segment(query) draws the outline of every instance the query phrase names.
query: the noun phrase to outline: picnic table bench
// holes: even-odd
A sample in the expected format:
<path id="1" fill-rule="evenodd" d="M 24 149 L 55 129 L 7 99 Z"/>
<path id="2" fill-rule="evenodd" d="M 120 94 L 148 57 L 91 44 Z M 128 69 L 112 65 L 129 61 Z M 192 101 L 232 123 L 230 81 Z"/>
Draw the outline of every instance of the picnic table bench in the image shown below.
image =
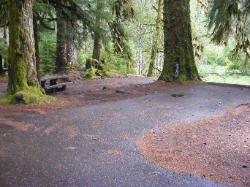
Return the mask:
<path id="1" fill-rule="evenodd" d="M 3 72 L 6 73 L 8 72 L 8 68 L 3 68 Z"/>
<path id="2" fill-rule="evenodd" d="M 68 84 L 72 83 L 68 76 L 64 75 L 58 75 L 54 76 L 46 76 L 41 78 L 40 80 L 41 86 L 46 92 L 50 92 L 63 91 L 66 89 L 67 85 Z"/>

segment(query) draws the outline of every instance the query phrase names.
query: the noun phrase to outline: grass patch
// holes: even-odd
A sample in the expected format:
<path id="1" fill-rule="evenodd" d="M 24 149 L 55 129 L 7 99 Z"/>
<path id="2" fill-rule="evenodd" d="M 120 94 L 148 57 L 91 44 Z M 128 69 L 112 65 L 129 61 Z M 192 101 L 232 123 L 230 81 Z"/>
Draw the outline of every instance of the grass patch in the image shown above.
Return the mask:
<path id="1" fill-rule="evenodd" d="M 231 84 L 250 85 L 250 75 L 237 72 L 229 71 L 228 67 L 226 66 L 222 66 L 206 64 L 201 64 L 203 65 L 198 65 L 199 73 L 203 81 L 209 82 L 226 83 Z"/>

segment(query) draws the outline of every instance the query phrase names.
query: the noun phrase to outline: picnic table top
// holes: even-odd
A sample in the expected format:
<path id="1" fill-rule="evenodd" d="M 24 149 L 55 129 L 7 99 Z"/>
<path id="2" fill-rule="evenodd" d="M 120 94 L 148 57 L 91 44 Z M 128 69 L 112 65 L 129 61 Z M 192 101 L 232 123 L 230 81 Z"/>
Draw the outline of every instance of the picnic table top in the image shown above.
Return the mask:
<path id="1" fill-rule="evenodd" d="M 40 78 L 40 81 L 54 80 L 55 78 L 55 80 L 58 79 L 68 79 L 70 78 L 66 75 L 53 75 L 51 76 L 45 76 Z"/>

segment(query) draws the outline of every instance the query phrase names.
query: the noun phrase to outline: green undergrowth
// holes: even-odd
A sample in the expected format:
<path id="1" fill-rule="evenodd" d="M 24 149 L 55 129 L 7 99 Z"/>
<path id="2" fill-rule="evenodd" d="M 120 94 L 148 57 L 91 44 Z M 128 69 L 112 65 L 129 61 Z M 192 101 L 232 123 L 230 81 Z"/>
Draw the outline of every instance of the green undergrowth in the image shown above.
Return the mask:
<path id="1" fill-rule="evenodd" d="M 87 80 L 94 80 L 98 78 L 96 74 L 97 69 L 93 68 L 88 69 L 85 73 L 84 76 L 84 78 Z"/>
<path id="2" fill-rule="evenodd" d="M 198 66 L 199 72 L 203 81 L 210 82 L 226 83 L 233 84 L 250 85 L 250 73 L 248 69 L 248 72 L 244 73 L 238 70 L 233 70 L 229 68 L 227 67 L 229 66 L 222 66 L 206 64 L 198 64 Z"/>
<path id="3" fill-rule="evenodd" d="M 0 98 L 0 104 L 38 104 L 45 102 L 51 102 L 55 99 L 53 97 L 49 96 L 47 96 L 43 90 L 39 88 L 29 87 L 24 90 L 19 91 L 13 94 L 8 94 Z"/>

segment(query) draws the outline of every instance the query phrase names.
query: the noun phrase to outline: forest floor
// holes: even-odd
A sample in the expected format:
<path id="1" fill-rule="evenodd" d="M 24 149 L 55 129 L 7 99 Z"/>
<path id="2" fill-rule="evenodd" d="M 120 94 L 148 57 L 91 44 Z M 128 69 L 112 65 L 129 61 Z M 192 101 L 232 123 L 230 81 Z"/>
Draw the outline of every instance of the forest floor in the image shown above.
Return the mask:
<path id="1" fill-rule="evenodd" d="M 136 77 L 118 78 L 114 78 L 100 79 L 93 81 L 79 79 L 78 77 L 75 77 L 72 84 L 67 87 L 66 91 L 62 92 L 58 92 L 50 95 L 56 98 L 56 100 L 49 103 L 38 104 L 28 105 L 0 105 L 0 117 L 11 117 L 20 116 L 31 113 L 44 114 L 67 109 L 89 105 L 107 102 L 116 101 L 144 96 L 152 94 L 155 94 L 169 90 L 179 87 L 186 87 L 190 86 L 194 84 L 202 84 L 198 82 L 188 82 L 184 84 L 176 84 L 166 83 L 162 81 L 156 81 L 152 78 Z M 6 79 L 2 79 L 0 82 L 0 96 L 4 96 L 7 86 Z"/>
<path id="2" fill-rule="evenodd" d="M 242 87 L 211 85 L 199 82 L 190 82 L 183 84 L 177 84 L 167 83 L 148 78 L 136 77 L 104 79 L 93 81 L 87 81 L 75 79 L 73 84 L 68 87 L 66 91 L 53 94 L 56 98 L 54 102 L 37 105 L 8 105 L 0 106 L 0 186 L 165 186 L 219 186 L 234 185 L 249 186 L 250 170 L 250 136 L 250 112 L 249 105 L 241 105 L 250 103 L 250 89 Z M 0 95 L 4 94 L 6 87 L 5 80 L 0 83 Z"/>

